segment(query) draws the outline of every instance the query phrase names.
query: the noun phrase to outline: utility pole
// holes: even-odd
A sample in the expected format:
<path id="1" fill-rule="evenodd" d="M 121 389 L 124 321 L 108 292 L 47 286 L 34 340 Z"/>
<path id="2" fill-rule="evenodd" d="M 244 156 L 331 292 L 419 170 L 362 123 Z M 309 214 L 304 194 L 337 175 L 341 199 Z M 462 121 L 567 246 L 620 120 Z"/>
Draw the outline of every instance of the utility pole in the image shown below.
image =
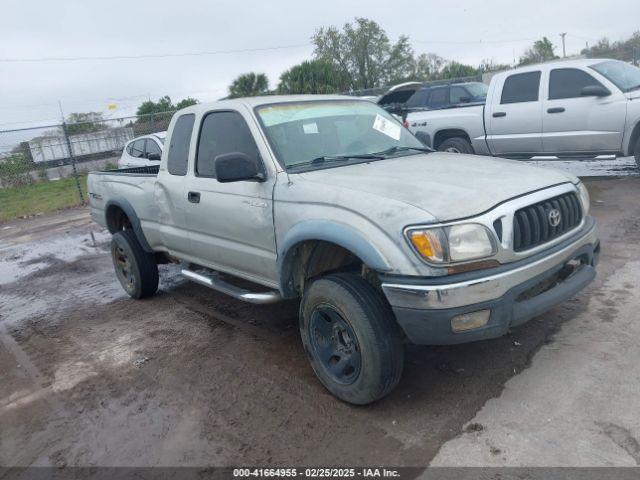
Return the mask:
<path id="1" fill-rule="evenodd" d="M 565 33 L 561 33 L 560 35 L 562 38 L 562 44 L 563 54 L 563 58 L 566 58 L 566 53 L 565 40 L 565 36 L 567 35 L 566 31 Z"/>
<path id="2" fill-rule="evenodd" d="M 58 100 L 59 109 L 61 116 L 61 120 L 63 124 L 65 120 L 64 118 L 64 114 L 63 112 L 61 100 Z"/>

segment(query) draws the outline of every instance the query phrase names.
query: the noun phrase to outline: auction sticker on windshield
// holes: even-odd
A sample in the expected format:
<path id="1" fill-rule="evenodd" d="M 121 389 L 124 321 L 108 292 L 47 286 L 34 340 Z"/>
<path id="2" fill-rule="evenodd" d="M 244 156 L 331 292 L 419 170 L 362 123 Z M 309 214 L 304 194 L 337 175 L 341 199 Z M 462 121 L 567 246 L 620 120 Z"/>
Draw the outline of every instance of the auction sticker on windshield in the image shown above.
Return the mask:
<path id="1" fill-rule="evenodd" d="M 372 128 L 392 138 L 397 141 L 400 139 L 401 133 L 401 126 L 398 124 L 385 118 L 378 114 L 377 113 Z"/>

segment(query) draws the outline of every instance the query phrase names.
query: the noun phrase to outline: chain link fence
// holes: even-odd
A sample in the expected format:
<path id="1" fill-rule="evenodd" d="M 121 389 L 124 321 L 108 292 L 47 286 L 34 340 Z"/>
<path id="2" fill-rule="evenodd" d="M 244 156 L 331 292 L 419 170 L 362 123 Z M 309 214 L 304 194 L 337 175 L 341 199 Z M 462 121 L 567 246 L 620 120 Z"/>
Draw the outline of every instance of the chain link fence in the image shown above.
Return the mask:
<path id="1" fill-rule="evenodd" d="M 168 111 L 149 115 L 107 119 L 89 122 L 60 124 L 0 131 L 0 223 L 13 219 L 40 214 L 55 210 L 83 205 L 87 201 L 86 178 L 88 172 L 93 170 L 115 168 L 126 143 L 135 137 L 166 130 L 174 112 Z"/>

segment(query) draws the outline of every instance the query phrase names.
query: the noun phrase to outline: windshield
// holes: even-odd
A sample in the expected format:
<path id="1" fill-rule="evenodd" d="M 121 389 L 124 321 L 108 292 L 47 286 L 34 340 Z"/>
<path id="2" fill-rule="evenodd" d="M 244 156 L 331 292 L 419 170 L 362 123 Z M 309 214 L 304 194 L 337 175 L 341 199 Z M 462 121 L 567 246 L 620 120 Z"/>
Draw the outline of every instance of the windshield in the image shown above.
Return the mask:
<path id="1" fill-rule="evenodd" d="M 619 61 L 607 61 L 590 66 L 591 68 L 600 73 L 624 92 L 640 88 L 640 69 L 629 64 Z"/>
<path id="2" fill-rule="evenodd" d="M 475 97 L 486 98 L 488 91 L 488 86 L 482 83 L 469 83 L 465 85 L 465 86 L 468 91 Z"/>
<path id="3" fill-rule="evenodd" d="M 365 156 L 386 151 L 384 158 L 391 156 L 391 151 L 395 156 L 419 153 L 416 149 L 425 149 L 424 145 L 387 112 L 371 102 L 355 100 L 324 100 L 274 104 L 257 107 L 256 112 L 270 143 L 282 164 L 288 168 L 310 163 L 315 160 L 339 157 L 344 161 L 362 161 Z M 355 155 L 361 158 L 350 157 Z"/>

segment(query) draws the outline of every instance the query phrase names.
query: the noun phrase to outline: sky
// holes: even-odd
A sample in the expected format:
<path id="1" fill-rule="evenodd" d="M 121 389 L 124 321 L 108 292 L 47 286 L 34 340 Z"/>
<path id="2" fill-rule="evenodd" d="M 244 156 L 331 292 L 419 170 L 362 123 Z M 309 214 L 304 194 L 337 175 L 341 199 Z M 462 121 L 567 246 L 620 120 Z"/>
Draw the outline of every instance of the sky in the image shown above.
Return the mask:
<path id="1" fill-rule="evenodd" d="M 408 36 L 416 53 L 432 52 L 449 59 L 476 65 L 485 59 L 511 64 L 535 40 L 546 34 L 556 46 L 556 53 L 562 53 L 560 32 L 566 32 L 567 54 L 572 54 L 604 37 L 614 40 L 625 39 L 640 28 L 640 0 L 459 0 L 455 1 L 427 0 L 414 1 L 334 0 L 311 1 L 297 0 L 246 1 L 164 0 L 112 0 L 100 2 L 88 0 L 2 0 L 2 26 L 0 30 L 0 130 L 59 123 L 62 113 L 94 111 L 104 112 L 107 118 L 133 115 L 138 105 L 148 98 L 155 100 L 167 93 L 175 102 L 189 95 L 205 102 L 226 96 L 228 86 L 237 75 L 250 71 L 265 72 L 274 88 L 281 72 L 313 55 L 310 37 L 321 26 L 341 26 L 359 15 L 379 22 L 393 42 L 402 34 Z M 50 58 L 169 55 L 199 52 L 228 52 L 201 55 L 61 61 Z M 110 103 L 118 107 L 112 111 L 107 110 Z"/>

